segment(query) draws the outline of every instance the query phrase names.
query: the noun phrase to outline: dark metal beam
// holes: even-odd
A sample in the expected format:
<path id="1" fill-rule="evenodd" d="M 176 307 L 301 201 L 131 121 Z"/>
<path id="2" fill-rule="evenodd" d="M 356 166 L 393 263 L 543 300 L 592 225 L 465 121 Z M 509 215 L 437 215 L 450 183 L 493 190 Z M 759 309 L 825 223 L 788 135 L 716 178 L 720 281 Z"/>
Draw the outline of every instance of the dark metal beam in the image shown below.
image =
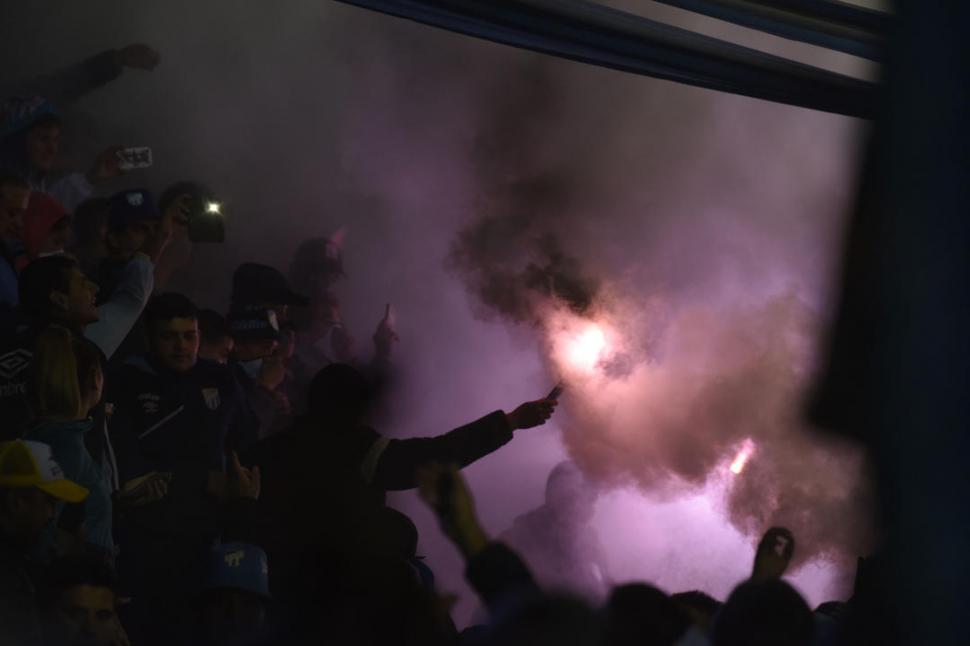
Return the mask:
<path id="1" fill-rule="evenodd" d="M 775 35 L 880 62 L 884 60 L 885 40 L 891 18 L 888 14 L 829 0 L 654 0 L 654 1 Z"/>
<path id="2" fill-rule="evenodd" d="M 870 118 L 873 114 L 877 86 L 868 82 L 806 65 L 582 0 L 339 0 L 347 3 L 489 40 L 582 62 L 715 90 L 855 117 Z"/>

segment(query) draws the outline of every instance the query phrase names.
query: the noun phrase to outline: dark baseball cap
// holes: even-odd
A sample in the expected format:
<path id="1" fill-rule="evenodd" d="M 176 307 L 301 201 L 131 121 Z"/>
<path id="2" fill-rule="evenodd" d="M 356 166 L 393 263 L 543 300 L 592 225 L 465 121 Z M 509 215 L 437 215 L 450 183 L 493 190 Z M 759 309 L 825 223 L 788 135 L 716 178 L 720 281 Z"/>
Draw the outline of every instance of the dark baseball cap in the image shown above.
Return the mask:
<path id="1" fill-rule="evenodd" d="M 121 229 L 134 222 L 148 220 L 158 220 L 161 216 L 154 197 L 147 189 L 133 189 L 116 193 L 109 198 L 108 205 L 108 226 L 112 229 Z"/>
<path id="2" fill-rule="evenodd" d="M 231 302 L 235 305 L 260 304 L 271 304 L 305 306 L 309 304 L 308 298 L 291 290 L 285 277 L 281 272 L 270 266 L 257 263 L 248 262 L 240 265 L 233 274 Z"/>
<path id="3" fill-rule="evenodd" d="M 272 340 L 278 340 L 280 336 L 280 330 L 276 312 L 261 306 L 247 305 L 245 306 L 237 306 L 232 309 L 227 317 L 227 322 L 230 334 L 237 341 L 246 341 L 267 339 Z"/>

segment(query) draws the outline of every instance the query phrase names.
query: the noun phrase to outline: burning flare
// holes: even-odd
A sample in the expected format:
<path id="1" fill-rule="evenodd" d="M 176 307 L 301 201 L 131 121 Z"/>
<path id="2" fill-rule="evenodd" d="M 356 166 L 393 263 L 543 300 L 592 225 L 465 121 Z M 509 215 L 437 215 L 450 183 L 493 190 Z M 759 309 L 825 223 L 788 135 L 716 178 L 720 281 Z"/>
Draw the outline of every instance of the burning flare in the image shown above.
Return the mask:
<path id="1" fill-rule="evenodd" d="M 571 367 L 588 372 L 593 369 L 599 361 L 607 344 L 605 335 L 602 329 L 597 324 L 591 324 L 588 328 L 573 339 L 569 344 L 567 357 Z"/>
<path id="2" fill-rule="evenodd" d="M 740 475 L 754 452 L 755 446 L 751 439 L 746 439 L 743 443 L 741 448 L 729 467 L 730 471 L 736 475 Z"/>

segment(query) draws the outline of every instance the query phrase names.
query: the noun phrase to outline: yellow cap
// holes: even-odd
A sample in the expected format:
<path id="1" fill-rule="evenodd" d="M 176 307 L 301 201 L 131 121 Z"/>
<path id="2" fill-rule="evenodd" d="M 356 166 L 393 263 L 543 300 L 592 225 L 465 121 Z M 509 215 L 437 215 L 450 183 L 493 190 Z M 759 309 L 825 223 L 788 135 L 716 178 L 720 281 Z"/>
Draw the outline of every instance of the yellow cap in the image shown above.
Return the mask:
<path id="1" fill-rule="evenodd" d="M 81 502 L 89 495 L 87 489 L 65 478 L 63 471 L 52 455 L 50 447 L 43 443 L 32 441 L 17 440 L 15 441 L 0 442 L 0 487 L 35 487 L 60 500 L 71 503 Z"/>

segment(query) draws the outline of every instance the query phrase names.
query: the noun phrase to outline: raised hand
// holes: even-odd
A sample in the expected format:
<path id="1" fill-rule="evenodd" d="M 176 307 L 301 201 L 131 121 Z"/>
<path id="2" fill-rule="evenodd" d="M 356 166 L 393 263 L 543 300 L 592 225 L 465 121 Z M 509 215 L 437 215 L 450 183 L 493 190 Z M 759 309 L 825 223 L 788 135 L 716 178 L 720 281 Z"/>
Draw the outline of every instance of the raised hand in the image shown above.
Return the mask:
<path id="1" fill-rule="evenodd" d="M 120 167 L 120 160 L 117 153 L 124 148 L 119 145 L 113 145 L 97 155 L 92 166 L 86 175 L 87 180 L 92 184 L 96 184 L 122 175 L 124 172 Z"/>
<path id="2" fill-rule="evenodd" d="M 109 646 L 131 646 L 130 640 L 121 622 L 120 618 L 116 615 L 111 623 L 107 628 L 110 634 L 105 637 L 107 637 L 106 642 Z"/>
<path id="3" fill-rule="evenodd" d="M 117 51 L 117 62 L 124 67 L 149 71 L 153 70 L 160 62 L 161 58 L 160 54 L 148 45 L 139 43 L 127 45 L 127 46 Z"/>
<path id="4" fill-rule="evenodd" d="M 140 506 L 161 500 L 167 495 L 169 482 L 173 474 L 152 471 L 142 476 L 137 477 L 124 483 L 116 495 L 117 501 L 124 506 L 133 507 Z"/>
<path id="5" fill-rule="evenodd" d="M 766 532 L 759 543 L 755 558 L 752 575 L 752 579 L 765 580 L 780 578 L 786 571 L 793 556 L 795 547 L 795 539 L 791 531 L 783 527 L 773 527 Z"/>
<path id="6" fill-rule="evenodd" d="M 226 494 L 227 498 L 258 500 L 261 490 L 261 475 L 258 465 L 250 469 L 241 465 L 237 454 L 234 450 L 230 456 L 230 465 L 231 469 L 230 476 L 227 481 L 227 489 Z"/>
<path id="7" fill-rule="evenodd" d="M 279 352 L 274 352 L 271 356 L 267 357 L 263 360 L 262 366 L 259 377 L 259 384 L 270 391 L 275 391 L 282 383 L 286 375 L 286 365 L 284 359 Z"/>
<path id="8" fill-rule="evenodd" d="M 513 430 L 524 429 L 540 426 L 545 423 L 552 415 L 558 403 L 557 401 L 545 399 L 530 402 L 526 402 L 520 405 L 510 413 L 506 413 L 506 418 Z"/>
<path id="9" fill-rule="evenodd" d="M 392 352 L 393 344 L 400 339 L 396 331 L 394 317 L 391 304 L 386 304 L 385 313 L 377 328 L 373 338 L 378 356 L 383 357 L 389 357 Z"/>
<path id="10" fill-rule="evenodd" d="M 173 215 L 167 211 L 159 220 L 152 235 L 146 241 L 145 245 L 142 250 L 153 262 L 157 264 L 159 260 L 164 254 L 172 240 L 175 226 Z"/>

